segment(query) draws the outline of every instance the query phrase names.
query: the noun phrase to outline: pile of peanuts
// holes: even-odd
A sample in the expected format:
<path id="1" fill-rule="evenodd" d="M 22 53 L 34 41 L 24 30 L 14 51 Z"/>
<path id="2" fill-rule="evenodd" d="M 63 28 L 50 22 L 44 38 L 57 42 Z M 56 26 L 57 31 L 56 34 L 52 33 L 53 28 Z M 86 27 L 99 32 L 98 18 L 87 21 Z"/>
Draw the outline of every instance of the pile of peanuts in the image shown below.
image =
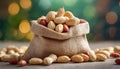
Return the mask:
<path id="1" fill-rule="evenodd" d="M 27 46 L 23 46 L 19 47 L 19 48 L 13 45 L 9 45 L 8 47 L 4 48 L 3 47 L 0 51 L 0 62 L 9 62 L 11 64 L 17 64 L 22 58 L 22 57 L 26 51 L 28 47 Z"/>
<path id="2" fill-rule="evenodd" d="M 48 56 L 42 59 L 37 57 L 34 57 L 32 58 L 27 62 L 26 61 L 22 59 L 22 57 L 27 49 L 28 48 L 27 46 L 23 46 L 19 47 L 19 48 L 13 45 L 11 45 L 7 47 L 0 50 L 0 61 L 3 62 L 9 62 L 11 64 L 18 64 L 19 66 L 23 66 L 27 65 L 28 62 L 28 64 L 33 65 L 40 65 L 44 64 L 45 65 L 49 65 L 55 62 L 56 63 L 65 63 L 72 62 L 77 63 L 88 62 L 92 61 L 90 58 L 90 56 L 88 52 L 84 52 L 76 54 L 70 57 L 66 55 L 60 56 L 54 55 L 56 54 L 51 54 Z M 95 52 L 96 56 L 96 60 L 93 61 L 104 61 L 109 58 L 116 58 L 115 62 L 117 63 L 115 64 L 120 64 L 120 57 L 119 59 L 120 55 L 120 46 L 117 46 L 113 47 L 108 47 L 106 48 L 96 49 L 92 52 Z"/>
<path id="3" fill-rule="evenodd" d="M 65 11 L 65 9 L 64 8 L 60 8 L 57 12 L 53 11 L 48 12 L 46 16 L 42 16 L 37 19 L 37 22 L 42 25 L 49 28 L 49 29 L 54 30 L 61 33 L 62 32 L 68 32 L 70 27 L 73 26 L 77 25 L 78 24 L 85 23 L 86 21 L 82 19 L 80 19 L 76 17 L 69 11 Z"/>

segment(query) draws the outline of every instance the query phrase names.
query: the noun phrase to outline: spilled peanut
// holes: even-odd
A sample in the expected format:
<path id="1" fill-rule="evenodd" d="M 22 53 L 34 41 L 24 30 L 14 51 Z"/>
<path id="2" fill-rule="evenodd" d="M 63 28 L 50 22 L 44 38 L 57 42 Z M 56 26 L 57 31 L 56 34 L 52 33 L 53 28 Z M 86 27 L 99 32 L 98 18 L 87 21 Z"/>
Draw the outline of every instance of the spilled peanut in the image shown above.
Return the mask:
<path id="1" fill-rule="evenodd" d="M 49 55 L 49 56 L 44 58 L 43 60 L 43 64 L 48 65 L 49 65 L 56 61 L 57 57 L 55 54 L 53 54 Z"/>
<path id="2" fill-rule="evenodd" d="M 57 62 L 60 63 L 65 63 L 70 62 L 71 59 L 67 56 L 60 56 L 57 58 Z"/>
<path id="3" fill-rule="evenodd" d="M 43 60 L 40 58 L 32 58 L 29 60 L 29 64 L 33 65 L 37 65 L 42 64 Z"/>

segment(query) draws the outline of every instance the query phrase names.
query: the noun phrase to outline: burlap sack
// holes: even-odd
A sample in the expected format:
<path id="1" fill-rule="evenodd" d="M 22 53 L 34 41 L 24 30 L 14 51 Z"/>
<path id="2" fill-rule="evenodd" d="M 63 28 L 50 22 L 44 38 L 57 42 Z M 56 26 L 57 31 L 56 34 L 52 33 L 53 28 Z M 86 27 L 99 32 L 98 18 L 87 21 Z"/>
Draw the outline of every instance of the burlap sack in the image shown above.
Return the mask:
<path id="1" fill-rule="evenodd" d="M 57 56 L 64 55 L 72 56 L 73 55 L 81 52 L 88 51 L 90 54 L 91 55 L 91 59 L 95 59 L 95 55 L 93 52 L 92 53 L 88 43 L 86 36 L 87 33 L 88 35 L 89 31 L 89 26 L 88 22 L 81 24 L 71 27 L 69 32 L 63 33 L 59 33 L 46 27 L 39 24 L 35 21 L 32 21 L 32 27 L 31 29 L 34 34 L 34 38 L 32 40 L 28 49 L 23 57 L 23 60 L 24 58 L 27 62 L 30 58 L 34 57 L 38 57 L 43 58 L 51 54 L 56 54 Z"/>

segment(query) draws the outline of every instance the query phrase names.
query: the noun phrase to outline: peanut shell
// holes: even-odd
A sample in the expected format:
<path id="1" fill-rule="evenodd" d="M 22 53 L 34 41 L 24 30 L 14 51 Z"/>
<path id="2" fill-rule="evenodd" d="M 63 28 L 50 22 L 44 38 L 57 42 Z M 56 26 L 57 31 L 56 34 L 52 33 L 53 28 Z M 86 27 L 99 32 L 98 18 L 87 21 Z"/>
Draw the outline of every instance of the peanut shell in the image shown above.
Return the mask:
<path id="1" fill-rule="evenodd" d="M 67 56 L 60 56 L 57 58 L 57 62 L 61 63 L 65 63 L 70 62 L 71 59 Z"/>

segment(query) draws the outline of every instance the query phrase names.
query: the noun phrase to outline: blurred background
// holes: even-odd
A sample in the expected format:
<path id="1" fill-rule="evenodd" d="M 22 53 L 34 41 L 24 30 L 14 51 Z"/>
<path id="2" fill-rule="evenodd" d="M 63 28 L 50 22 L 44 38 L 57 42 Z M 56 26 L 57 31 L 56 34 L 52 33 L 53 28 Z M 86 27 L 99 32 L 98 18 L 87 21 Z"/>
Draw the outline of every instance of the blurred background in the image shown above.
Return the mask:
<path id="1" fill-rule="evenodd" d="M 46 13 L 52 10 L 57 11 L 60 7 L 64 7 L 66 11 L 67 10 L 72 11 L 75 16 L 88 21 L 90 25 L 91 30 L 87 37 L 88 37 L 89 41 L 101 41 L 120 40 L 120 0 L 1 0 L 0 5 L 0 41 L 22 41 L 20 42 L 26 41 L 30 41 L 32 38 L 34 33 L 30 32 L 31 23 L 30 22 L 31 20 L 35 20 L 39 17 L 43 15 L 44 15 L 48 14 Z"/>

